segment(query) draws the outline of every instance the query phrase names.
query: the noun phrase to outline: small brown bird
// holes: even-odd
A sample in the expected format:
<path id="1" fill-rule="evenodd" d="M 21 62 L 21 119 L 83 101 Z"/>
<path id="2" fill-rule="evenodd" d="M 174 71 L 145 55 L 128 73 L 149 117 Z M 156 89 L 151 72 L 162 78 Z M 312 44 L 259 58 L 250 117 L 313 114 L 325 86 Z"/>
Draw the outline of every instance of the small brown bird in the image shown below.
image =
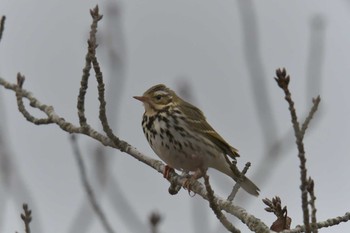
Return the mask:
<path id="1" fill-rule="evenodd" d="M 253 195 L 258 196 L 260 190 L 256 185 L 239 171 L 235 165 L 230 165 L 231 162 L 228 157 L 235 161 L 237 156 L 239 158 L 238 150 L 231 146 L 210 126 L 201 110 L 177 96 L 176 93 L 162 84 L 153 86 L 149 89 L 141 96 L 133 96 L 136 99 L 144 103 L 145 111 L 142 122 L 143 131 L 150 145 L 156 154 L 169 166 L 178 170 L 185 172 L 195 171 L 194 178 L 198 178 L 203 175 L 201 171 L 205 170 L 209 167 L 213 168 L 229 176 L 234 180 L 239 183 L 244 190 Z"/>

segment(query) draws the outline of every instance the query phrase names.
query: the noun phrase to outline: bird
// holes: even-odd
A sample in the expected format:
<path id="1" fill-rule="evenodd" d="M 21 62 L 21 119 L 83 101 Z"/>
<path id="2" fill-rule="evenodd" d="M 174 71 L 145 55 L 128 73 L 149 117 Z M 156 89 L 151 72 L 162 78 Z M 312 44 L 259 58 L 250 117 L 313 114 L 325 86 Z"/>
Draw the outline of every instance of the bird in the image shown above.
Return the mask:
<path id="1" fill-rule="evenodd" d="M 233 147 L 229 144 L 210 126 L 201 110 L 195 106 L 179 97 L 175 92 L 163 84 L 158 84 L 150 88 L 141 96 L 132 97 L 142 102 L 145 110 L 142 120 L 142 126 L 144 134 L 150 146 L 160 159 L 164 161 L 169 168 L 175 169 L 185 173 L 194 172 L 192 177 L 197 179 L 203 176 L 203 172 L 210 168 L 216 169 L 230 177 L 242 187 L 245 191 L 254 196 L 258 196 L 260 189 L 248 178 L 240 172 L 236 165 L 236 158 L 240 156 L 237 149 Z"/>

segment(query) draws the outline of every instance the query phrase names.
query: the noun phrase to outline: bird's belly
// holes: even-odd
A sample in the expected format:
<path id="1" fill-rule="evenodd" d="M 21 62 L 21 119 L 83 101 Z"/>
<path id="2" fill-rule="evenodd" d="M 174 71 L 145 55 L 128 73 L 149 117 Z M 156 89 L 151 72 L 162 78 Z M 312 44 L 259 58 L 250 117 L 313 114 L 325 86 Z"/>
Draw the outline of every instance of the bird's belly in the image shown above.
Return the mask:
<path id="1" fill-rule="evenodd" d="M 194 171 L 201 167 L 205 166 L 205 161 L 201 155 L 195 150 L 179 150 L 176 145 L 170 144 L 168 142 L 155 140 L 153 145 L 152 148 L 157 155 L 168 165 L 178 170 L 187 171 Z"/>
<path id="2" fill-rule="evenodd" d="M 208 139 L 204 137 L 196 132 L 194 132 L 187 127 L 187 123 L 183 121 L 180 117 L 176 118 L 167 116 L 165 113 L 160 113 L 151 120 L 149 116 L 144 116 L 143 125 L 144 133 L 151 147 L 158 156 L 167 164 L 175 169 L 187 172 L 190 171 L 195 171 L 199 168 L 207 169 L 208 167 L 212 167 L 219 157 L 225 158 L 222 155 L 222 151 Z"/>
<path id="3" fill-rule="evenodd" d="M 207 169 L 213 157 L 217 156 L 217 151 L 207 145 L 201 140 L 189 137 L 188 135 L 182 135 L 178 132 L 173 130 L 169 130 L 171 131 L 161 137 L 159 133 L 154 137 L 152 141 L 151 146 L 155 153 L 167 164 L 175 169 L 187 172 L 190 171 L 195 171 L 199 168 Z"/>

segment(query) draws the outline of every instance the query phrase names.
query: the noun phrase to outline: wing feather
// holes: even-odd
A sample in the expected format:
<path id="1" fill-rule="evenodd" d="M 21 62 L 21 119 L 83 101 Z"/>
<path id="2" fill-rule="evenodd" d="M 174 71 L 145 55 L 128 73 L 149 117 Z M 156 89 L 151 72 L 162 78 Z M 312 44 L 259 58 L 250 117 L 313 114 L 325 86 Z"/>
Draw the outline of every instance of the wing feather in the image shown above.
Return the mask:
<path id="1" fill-rule="evenodd" d="M 216 144 L 219 148 L 223 150 L 224 153 L 228 154 L 231 158 L 235 159 L 235 157 L 239 157 L 238 150 L 227 143 L 209 124 L 206 120 L 206 119 L 202 111 L 196 107 L 189 103 L 183 100 L 180 101 L 182 101 L 180 105 L 178 105 L 178 106 L 183 113 L 187 116 L 186 121 L 187 121 L 190 128 L 195 131 L 201 134 L 205 137 L 209 139 Z"/>

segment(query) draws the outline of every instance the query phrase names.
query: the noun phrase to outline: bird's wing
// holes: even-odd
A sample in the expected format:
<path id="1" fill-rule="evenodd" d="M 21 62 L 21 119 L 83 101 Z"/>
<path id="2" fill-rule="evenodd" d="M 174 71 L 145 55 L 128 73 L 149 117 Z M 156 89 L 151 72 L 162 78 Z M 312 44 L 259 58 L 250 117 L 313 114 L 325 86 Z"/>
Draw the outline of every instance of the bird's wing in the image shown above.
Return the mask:
<path id="1" fill-rule="evenodd" d="M 187 102 L 182 100 L 183 102 L 182 104 L 178 106 L 183 113 L 187 116 L 186 121 L 188 122 L 188 126 L 193 130 L 201 134 L 216 144 L 219 148 L 223 150 L 224 153 L 228 154 L 231 158 L 235 159 L 235 157 L 239 157 L 238 150 L 228 144 L 207 122 L 205 117 L 201 110 L 191 104 Z"/>

